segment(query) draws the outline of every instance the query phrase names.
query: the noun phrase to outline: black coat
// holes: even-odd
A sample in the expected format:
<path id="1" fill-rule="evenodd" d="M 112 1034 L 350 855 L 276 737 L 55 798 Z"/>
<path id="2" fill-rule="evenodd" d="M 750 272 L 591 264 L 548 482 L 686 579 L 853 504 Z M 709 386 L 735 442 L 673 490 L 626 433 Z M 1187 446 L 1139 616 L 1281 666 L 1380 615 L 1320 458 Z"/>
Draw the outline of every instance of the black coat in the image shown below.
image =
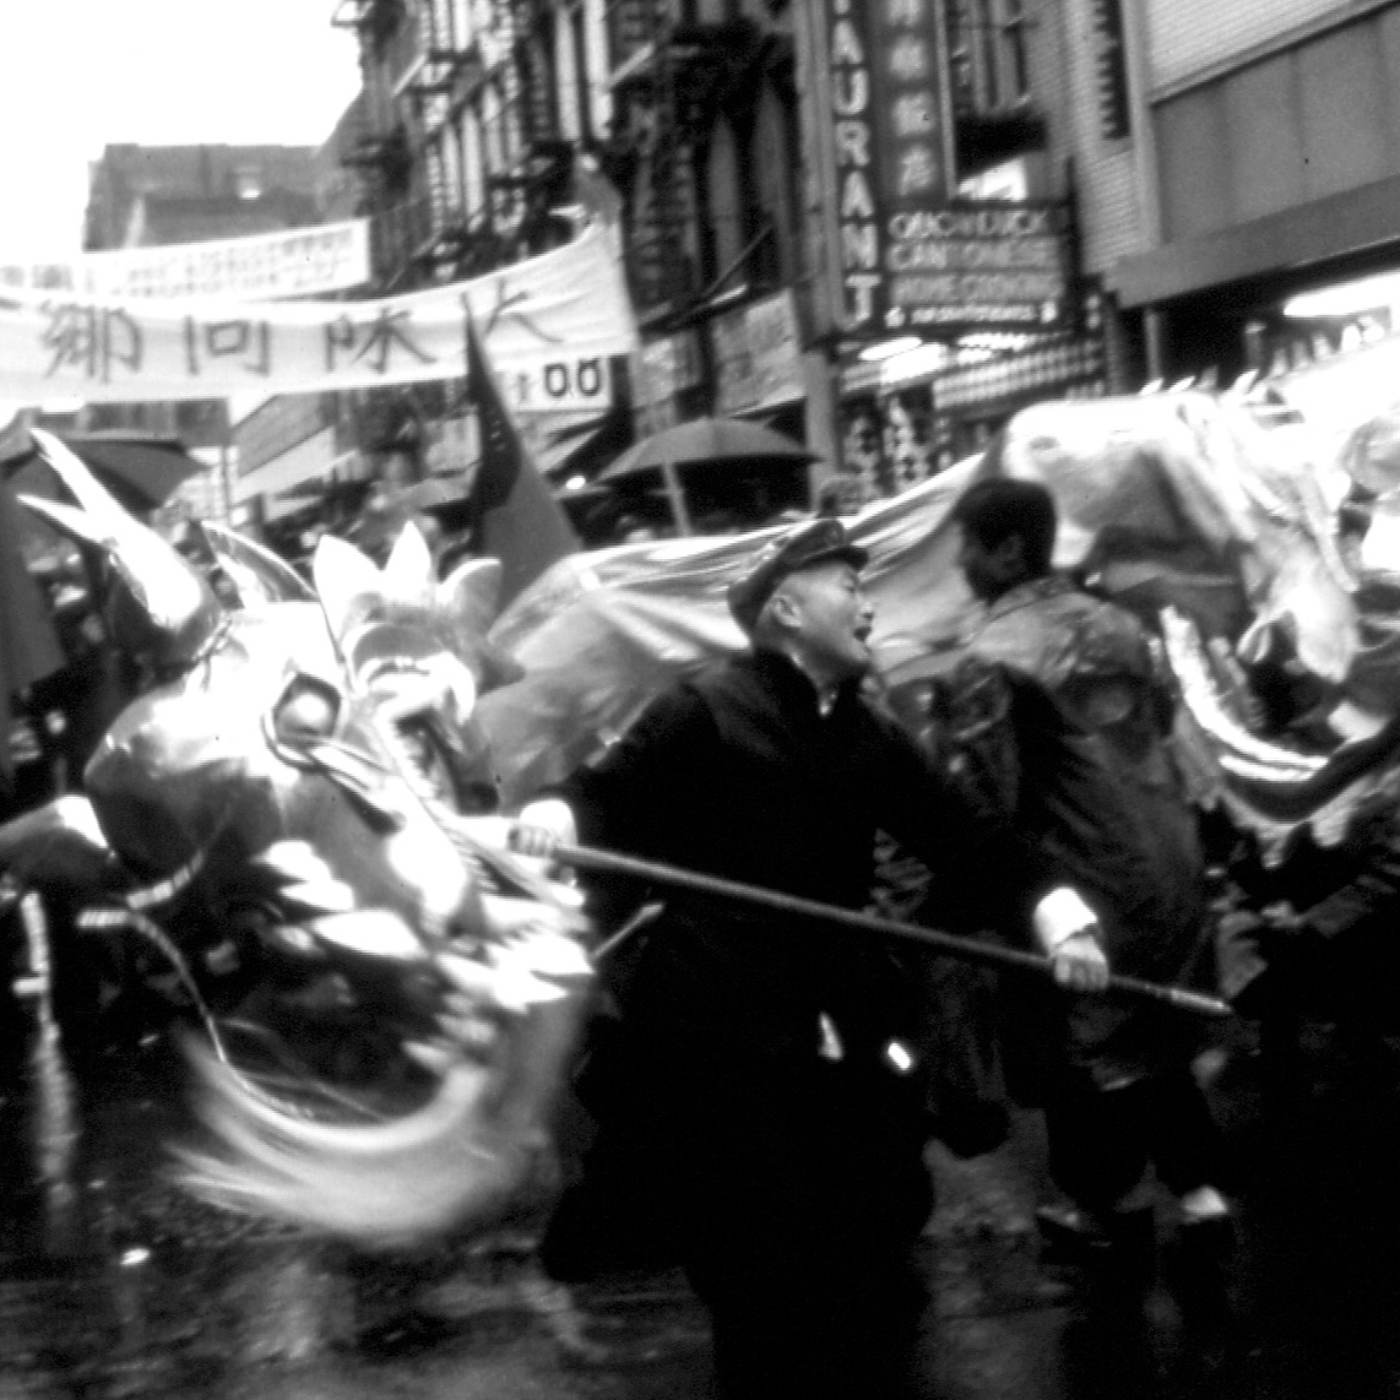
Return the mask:
<path id="1" fill-rule="evenodd" d="M 659 697 L 600 763 L 575 775 L 562 791 L 578 816 L 583 841 L 847 908 L 860 909 L 870 897 L 876 832 L 883 829 L 939 873 L 940 921 L 975 927 L 990 916 L 1024 920 L 1053 877 L 1045 861 L 1006 828 L 976 821 L 960 796 L 936 777 L 905 733 L 850 685 L 823 717 L 811 682 L 781 654 L 758 652 L 723 662 Z M 825 1013 L 844 1042 L 874 1046 L 908 1030 L 894 951 L 887 940 L 687 893 L 657 891 L 667 906 L 628 992 L 628 1014 L 654 1034 L 688 1039 L 720 1037 L 759 1053 L 808 1055 L 818 1046 L 819 1016 Z"/>
<path id="2" fill-rule="evenodd" d="M 923 1087 L 917 1074 L 901 1073 L 886 1054 L 891 1038 L 911 1039 L 914 994 L 888 940 L 695 895 L 658 889 L 667 911 L 652 927 L 622 994 L 621 1020 L 602 1023 L 580 1077 L 580 1095 L 602 1126 L 580 1185 L 565 1198 L 544 1250 L 547 1266 L 566 1277 L 586 1273 L 639 1240 L 664 1257 L 672 1252 L 719 1294 L 747 1274 L 781 1269 L 784 1292 L 870 1276 L 885 1251 L 901 1248 L 916 1234 L 930 1206 Z M 560 791 L 575 809 L 582 841 L 854 909 L 867 902 L 877 829 L 887 830 L 946 875 L 949 892 L 964 895 L 971 927 L 988 905 L 1024 916 L 1052 879 L 1041 860 L 1006 830 L 979 824 L 896 725 L 849 686 L 823 716 L 813 684 L 781 655 L 760 652 L 724 662 L 662 695 L 598 764 L 576 774 Z"/>

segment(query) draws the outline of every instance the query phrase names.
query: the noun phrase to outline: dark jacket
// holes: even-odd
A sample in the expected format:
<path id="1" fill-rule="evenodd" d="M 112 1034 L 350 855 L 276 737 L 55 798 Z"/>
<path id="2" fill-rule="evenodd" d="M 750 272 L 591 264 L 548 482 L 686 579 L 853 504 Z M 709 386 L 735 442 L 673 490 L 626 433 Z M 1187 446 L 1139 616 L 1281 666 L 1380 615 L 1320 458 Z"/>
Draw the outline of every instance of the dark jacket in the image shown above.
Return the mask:
<path id="1" fill-rule="evenodd" d="M 1005 815 L 1042 844 L 1098 913 L 1104 930 L 1113 971 L 1167 984 L 1199 980 L 1206 948 L 1204 867 L 1195 812 L 1184 796 L 1165 731 L 1171 703 L 1142 625 L 1130 614 L 1054 575 L 1025 585 L 998 599 L 971 647 L 976 658 L 1004 667 L 1011 686 L 1012 799 Z M 1066 1025 L 1071 1061 L 1103 1084 L 1123 1082 L 1183 1057 L 1188 1018 L 1158 1011 L 1152 1004 L 1100 997 L 1075 999 Z M 1037 1015 L 1054 1008 L 1041 998 Z"/>
<path id="2" fill-rule="evenodd" d="M 1005 827 L 976 823 L 956 792 L 933 775 L 918 750 L 896 724 L 849 686 L 822 717 L 813 684 L 783 656 L 759 651 L 721 663 L 660 697 L 598 765 L 575 775 L 562 791 L 577 813 L 582 841 L 849 908 L 861 908 L 870 896 L 875 832 L 885 830 L 941 874 L 948 920 L 973 928 L 990 913 L 1025 921 L 1034 902 L 1054 881 L 1051 866 Z M 906 998 L 891 947 L 885 939 L 674 891 L 659 891 L 667 912 L 648 942 L 626 1000 L 634 1024 L 662 1038 L 721 1043 L 773 1054 L 816 1052 L 824 1014 L 848 1048 L 875 1047 L 908 1030 Z"/>
<path id="3" fill-rule="evenodd" d="M 680 1260 L 712 1304 L 749 1279 L 783 1275 L 772 1290 L 815 1320 L 818 1306 L 800 1301 L 840 1280 L 865 1291 L 917 1234 L 931 1203 L 931 1186 L 921 1153 L 928 1134 L 922 1079 L 886 1056 L 890 1040 L 912 1041 L 915 993 L 887 939 L 658 887 L 667 911 L 649 930 L 619 995 L 622 1017 L 594 1025 L 576 1087 L 600 1128 L 579 1181 L 555 1214 L 541 1257 L 557 1276 L 576 1279 L 610 1264 Z M 876 828 L 887 828 L 944 872 L 968 900 L 1021 918 L 1051 880 L 1043 861 L 1004 830 L 980 827 L 897 727 L 849 687 L 823 717 L 812 683 L 780 654 L 756 653 L 722 663 L 660 697 L 598 765 L 576 774 L 561 792 L 575 808 L 583 841 L 852 909 L 865 904 L 871 886 Z"/>

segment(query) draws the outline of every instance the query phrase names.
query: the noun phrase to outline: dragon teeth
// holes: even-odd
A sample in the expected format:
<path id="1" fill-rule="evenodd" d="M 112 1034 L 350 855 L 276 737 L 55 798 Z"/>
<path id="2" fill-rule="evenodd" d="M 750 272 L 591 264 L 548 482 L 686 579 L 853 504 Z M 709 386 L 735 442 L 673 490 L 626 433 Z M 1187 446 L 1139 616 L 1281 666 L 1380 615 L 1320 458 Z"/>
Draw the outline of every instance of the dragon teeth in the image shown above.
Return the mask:
<path id="1" fill-rule="evenodd" d="M 257 862 L 290 881 L 305 884 L 313 884 L 320 880 L 334 878 L 329 866 L 308 842 L 299 840 L 283 840 L 270 845 L 257 858 Z"/>
<path id="2" fill-rule="evenodd" d="M 455 1063 L 461 1059 L 460 1053 L 445 1044 L 419 1041 L 404 1041 L 403 1048 L 406 1054 L 423 1068 L 436 1075 L 442 1075 Z"/>
<path id="3" fill-rule="evenodd" d="M 356 910 L 357 896 L 349 884 L 330 876 L 313 882 L 299 883 L 285 887 L 281 892 L 282 896 L 312 909 L 338 914 L 350 914 Z"/>
<path id="4" fill-rule="evenodd" d="M 372 957 L 402 961 L 418 960 L 423 956 L 423 946 L 412 930 L 400 917 L 388 910 L 371 909 L 342 913 L 333 913 L 314 921 L 310 926 L 318 938 L 350 951 Z"/>

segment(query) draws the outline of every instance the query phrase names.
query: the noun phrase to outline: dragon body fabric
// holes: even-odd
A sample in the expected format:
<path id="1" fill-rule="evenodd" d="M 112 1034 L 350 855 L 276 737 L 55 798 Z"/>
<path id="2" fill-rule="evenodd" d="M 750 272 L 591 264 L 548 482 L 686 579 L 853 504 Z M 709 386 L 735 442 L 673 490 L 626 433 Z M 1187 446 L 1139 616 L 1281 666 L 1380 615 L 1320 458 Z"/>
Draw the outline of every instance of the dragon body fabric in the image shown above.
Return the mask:
<path id="1" fill-rule="evenodd" d="M 1400 781 L 1400 648 L 1395 639 L 1394 576 L 1360 573 L 1344 548 L 1336 505 L 1323 484 L 1329 466 L 1283 430 L 1264 427 L 1246 406 L 1200 392 L 1045 403 L 1013 416 L 995 447 L 847 520 L 851 535 L 872 557 L 863 577 L 876 607 L 875 650 L 882 675 L 916 725 L 928 681 L 954 665 L 981 612 L 960 575 L 951 509 L 961 492 L 981 476 L 1002 474 L 1042 481 L 1055 496 L 1061 523 L 1055 562 L 1137 612 L 1160 637 L 1181 691 L 1181 736 L 1201 805 L 1221 808 L 1258 843 L 1267 862 L 1283 861 L 1302 837 L 1334 845 L 1379 807 L 1394 803 Z M 489 635 L 522 661 L 524 676 L 483 696 L 477 712 L 497 754 L 506 801 L 521 800 L 604 748 L 669 679 L 745 644 L 725 605 L 725 590 L 770 531 L 728 537 L 666 540 L 617 547 L 560 561 L 498 617 Z M 1261 698 L 1284 683 L 1294 691 L 1291 715 L 1270 715 Z"/>
<path id="2" fill-rule="evenodd" d="M 515 666 L 485 640 L 500 579 L 495 561 L 473 561 L 439 584 L 421 534 L 406 528 L 382 569 L 346 542 L 324 540 L 313 561 L 314 590 L 275 557 L 236 535 L 209 528 L 209 543 L 244 605 L 226 610 L 199 571 L 120 507 L 56 439 L 37 433 L 44 454 L 78 504 L 24 502 L 105 561 L 107 631 L 145 679 L 86 765 L 84 792 L 0 827 L 0 867 L 74 913 L 70 935 L 146 936 L 177 966 L 207 1034 L 187 1037 L 204 1135 L 181 1150 L 184 1183 L 224 1204 L 375 1245 L 392 1246 L 491 1219 L 527 1182 L 546 1149 L 548 1119 L 590 976 L 573 893 L 507 853 L 489 752 L 473 716 L 479 692 L 512 677 Z M 230 1010 L 216 1009 L 223 986 L 214 969 L 243 968 Z"/>

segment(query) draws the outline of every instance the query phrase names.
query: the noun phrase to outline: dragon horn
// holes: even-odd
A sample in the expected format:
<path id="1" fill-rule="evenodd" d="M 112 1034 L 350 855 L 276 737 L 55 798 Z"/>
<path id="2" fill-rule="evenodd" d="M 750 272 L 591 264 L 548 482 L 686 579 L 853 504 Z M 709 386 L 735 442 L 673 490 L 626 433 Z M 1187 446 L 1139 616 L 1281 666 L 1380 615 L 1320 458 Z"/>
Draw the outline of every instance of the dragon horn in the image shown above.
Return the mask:
<path id="1" fill-rule="evenodd" d="M 200 522 L 198 528 L 215 559 L 238 591 L 240 601 L 245 608 L 285 601 L 315 601 L 314 590 L 282 558 L 250 538 L 214 522 Z"/>
<path id="2" fill-rule="evenodd" d="M 77 507 L 26 495 L 19 497 L 25 506 L 77 542 L 94 547 L 108 559 L 114 573 L 105 603 L 105 614 L 113 642 L 122 652 L 159 671 L 178 670 L 197 658 L 215 633 L 222 617 L 221 604 L 204 578 L 161 536 L 126 512 L 73 452 L 55 436 L 37 427 L 30 431 L 40 455 L 77 502 Z"/>

